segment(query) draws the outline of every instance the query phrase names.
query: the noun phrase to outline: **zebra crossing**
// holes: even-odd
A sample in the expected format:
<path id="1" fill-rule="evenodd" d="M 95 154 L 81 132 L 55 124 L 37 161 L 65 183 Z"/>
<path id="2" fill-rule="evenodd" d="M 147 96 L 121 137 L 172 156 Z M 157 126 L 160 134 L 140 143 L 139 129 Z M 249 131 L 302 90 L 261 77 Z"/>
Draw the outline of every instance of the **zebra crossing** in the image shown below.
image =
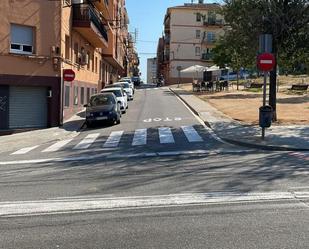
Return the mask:
<path id="1" fill-rule="evenodd" d="M 52 144 L 46 148 L 39 148 L 39 145 L 23 148 L 10 154 L 11 155 L 24 155 L 38 149 L 43 153 L 48 153 L 61 151 L 63 149 L 69 147 L 75 151 L 84 150 L 88 149 L 96 143 L 101 143 L 101 148 L 118 148 L 124 136 L 125 132 L 123 131 L 112 131 L 109 135 L 104 141 L 100 140 L 101 133 L 95 133 L 89 134 L 76 144 L 71 146 L 69 145 L 74 142 L 74 138 L 67 139 L 60 141 L 56 142 Z M 163 145 L 174 144 L 176 143 L 175 138 L 179 133 L 173 135 L 173 129 L 169 127 L 160 127 L 155 129 L 157 130 L 158 142 Z M 146 145 L 149 141 L 149 137 L 152 134 L 148 134 L 148 129 L 144 128 L 145 129 L 136 129 L 134 132 L 133 138 L 129 141 L 130 145 L 134 147 Z M 199 143 L 204 142 L 204 140 L 193 126 L 181 126 L 179 130 L 183 133 L 184 137 L 188 143 Z"/>

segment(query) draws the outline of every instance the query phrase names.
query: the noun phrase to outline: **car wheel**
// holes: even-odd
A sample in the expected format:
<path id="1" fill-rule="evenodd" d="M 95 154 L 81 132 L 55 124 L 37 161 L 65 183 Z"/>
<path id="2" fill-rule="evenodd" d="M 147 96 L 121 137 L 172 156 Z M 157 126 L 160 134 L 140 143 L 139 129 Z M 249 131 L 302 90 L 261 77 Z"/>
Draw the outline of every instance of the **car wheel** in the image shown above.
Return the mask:
<path id="1" fill-rule="evenodd" d="M 120 124 L 121 122 L 120 115 L 116 121 L 116 124 Z"/>
<path id="2" fill-rule="evenodd" d="M 88 128 L 91 128 L 93 125 L 91 122 L 87 121 L 86 120 L 86 124 Z"/>
<path id="3" fill-rule="evenodd" d="M 127 105 L 126 108 L 127 109 L 130 107 Z"/>

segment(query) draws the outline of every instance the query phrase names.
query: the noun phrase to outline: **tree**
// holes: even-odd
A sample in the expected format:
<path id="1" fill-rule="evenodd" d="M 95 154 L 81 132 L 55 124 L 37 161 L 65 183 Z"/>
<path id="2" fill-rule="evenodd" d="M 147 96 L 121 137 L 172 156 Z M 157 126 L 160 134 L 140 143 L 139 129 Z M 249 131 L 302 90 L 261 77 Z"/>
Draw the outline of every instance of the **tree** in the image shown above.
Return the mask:
<path id="1" fill-rule="evenodd" d="M 257 47 L 259 34 L 268 33 L 273 35 L 273 52 L 279 62 L 284 62 L 288 67 L 296 63 L 303 63 L 308 65 L 309 23 L 309 7 L 308 0 L 225 0 L 224 13 L 225 19 L 235 33 L 238 34 L 239 39 L 245 39 L 251 43 L 256 43 L 251 46 L 253 50 Z M 277 68 L 276 66 L 270 75 L 270 83 L 269 104 L 273 107 L 275 120 L 277 119 L 276 108 L 276 86 Z"/>
<path id="2" fill-rule="evenodd" d="M 248 68 L 252 68 L 253 66 L 252 60 L 256 54 L 252 49 L 250 45 L 250 41 L 247 41 L 246 37 L 240 38 L 238 33 L 231 30 L 226 32 L 224 36 L 220 38 L 216 45 L 216 47 L 212 50 L 214 55 L 213 59 L 216 64 L 221 67 L 227 65 L 237 72 L 237 91 L 239 88 L 239 75 L 241 68 L 245 67 Z"/>

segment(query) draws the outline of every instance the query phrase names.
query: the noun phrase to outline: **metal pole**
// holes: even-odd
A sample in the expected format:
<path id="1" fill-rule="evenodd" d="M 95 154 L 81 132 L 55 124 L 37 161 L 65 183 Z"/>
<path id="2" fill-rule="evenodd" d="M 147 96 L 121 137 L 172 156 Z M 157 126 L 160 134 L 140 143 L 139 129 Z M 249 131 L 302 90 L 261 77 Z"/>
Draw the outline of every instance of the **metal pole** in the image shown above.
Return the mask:
<path id="1" fill-rule="evenodd" d="M 263 95 L 263 106 L 267 105 L 266 104 L 266 95 L 267 79 L 267 72 L 264 72 L 264 80 Z M 265 129 L 263 126 L 262 131 L 262 138 L 264 141 L 265 137 Z"/>

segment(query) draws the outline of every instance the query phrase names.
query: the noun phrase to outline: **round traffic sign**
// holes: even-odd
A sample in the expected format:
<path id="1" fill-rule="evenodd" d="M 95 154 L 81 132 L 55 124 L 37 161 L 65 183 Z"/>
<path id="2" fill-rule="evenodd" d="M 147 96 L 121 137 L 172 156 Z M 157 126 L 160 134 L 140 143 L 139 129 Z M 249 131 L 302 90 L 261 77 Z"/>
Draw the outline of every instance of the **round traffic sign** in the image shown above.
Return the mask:
<path id="1" fill-rule="evenodd" d="M 257 67 L 262 71 L 270 71 L 274 68 L 275 64 L 275 58 L 273 54 L 269 53 L 261 53 L 257 58 Z"/>
<path id="2" fill-rule="evenodd" d="M 71 69 L 64 69 L 63 72 L 63 77 L 64 81 L 68 81 L 70 82 L 74 80 L 75 78 L 75 72 Z"/>

